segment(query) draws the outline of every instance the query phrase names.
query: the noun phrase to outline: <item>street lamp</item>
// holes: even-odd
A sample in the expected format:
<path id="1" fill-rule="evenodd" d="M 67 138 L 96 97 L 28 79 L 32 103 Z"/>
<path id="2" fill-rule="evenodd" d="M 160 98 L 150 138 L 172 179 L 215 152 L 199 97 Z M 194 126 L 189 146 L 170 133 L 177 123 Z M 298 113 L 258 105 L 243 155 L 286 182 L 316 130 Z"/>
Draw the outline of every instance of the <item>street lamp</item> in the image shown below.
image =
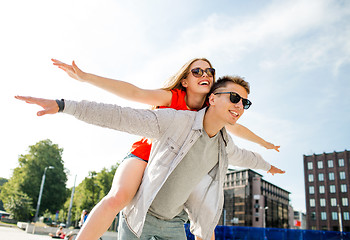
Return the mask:
<path id="1" fill-rule="evenodd" d="M 264 223 L 263 221 L 264 225 L 263 227 L 266 228 L 266 222 L 267 214 L 268 206 L 267 206 L 265 207 L 264 208 Z"/>
<path id="2" fill-rule="evenodd" d="M 338 203 L 337 208 L 338 206 L 338 211 L 339 225 L 340 232 L 342 233 L 343 231 L 342 218 L 340 205 Z"/>
<path id="3" fill-rule="evenodd" d="M 263 224 L 264 232 L 264 240 L 267 240 L 266 231 L 266 224 L 267 214 L 268 206 L 266 206 L 263 208 L 264 212 Z"/>
<path id="4" fill-rule="evenodd" d="M 42 179 L 39 195 L 37 205 L 36 211 L 34 219 L 35 223 L 38 219 L 39 209 L 40 207 L 41 199 L 44 185 L 46 174 L 47 169 L 54 169 L 54 167 L 52 166 L 48 166 L 50 167 L 45 167 L 44 172 Z"/>
<path id="5" fill-rule="evenodd" d="M 263 220 L 263 228 L 266 228 L 266 220 L 267 214 L 268 206 L 263 207 L 261 206 L 260 205 L 259 209 L 263 210 L 262 218 Z"/>

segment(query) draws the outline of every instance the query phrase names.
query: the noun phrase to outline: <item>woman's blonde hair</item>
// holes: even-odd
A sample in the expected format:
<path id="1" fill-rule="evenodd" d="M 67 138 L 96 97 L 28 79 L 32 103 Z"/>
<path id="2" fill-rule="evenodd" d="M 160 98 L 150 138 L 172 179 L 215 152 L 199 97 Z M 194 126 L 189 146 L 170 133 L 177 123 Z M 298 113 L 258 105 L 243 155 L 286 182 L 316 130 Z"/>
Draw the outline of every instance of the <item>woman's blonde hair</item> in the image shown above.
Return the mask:
<path id="1" fill-rule="evenodd" d="M 183 65 L 181 69 L 173 76 L 165 82 L 163 88 L 160 89 L 166 90 L 179 89 L 185 91 L 187 91 L 186 90 L 182 85 L 181 81 L 187 77 L 190 71 L 190 68 L 191 64 L 199 60 L 201 60 L 207 62 L 210 66 L 212 69 L 212 65 L 208 59 L 204 58 L 194 58 Z M 215 81 L 215 74 L 213 77 L 214 83 Z"/>

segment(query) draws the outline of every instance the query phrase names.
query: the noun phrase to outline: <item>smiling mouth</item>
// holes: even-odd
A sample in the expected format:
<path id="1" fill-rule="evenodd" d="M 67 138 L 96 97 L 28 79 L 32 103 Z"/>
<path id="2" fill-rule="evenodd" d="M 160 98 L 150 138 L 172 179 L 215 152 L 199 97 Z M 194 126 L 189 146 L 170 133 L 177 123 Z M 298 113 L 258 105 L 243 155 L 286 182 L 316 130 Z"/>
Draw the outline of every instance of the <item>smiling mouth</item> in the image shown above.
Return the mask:
<path id="1" fill-rule="evenodd" d="M 199 85 L 204 86 L 209 86 L 210 84 L 208 80 L 202 80 L 204 81 L 200 81 L 199 84 Z"/>
<path id="2" fill-rule="evenodd" d="M 233 116 L 238 117 L 239 115 L 237 112 L 233 111 L 229 111 Z"/>

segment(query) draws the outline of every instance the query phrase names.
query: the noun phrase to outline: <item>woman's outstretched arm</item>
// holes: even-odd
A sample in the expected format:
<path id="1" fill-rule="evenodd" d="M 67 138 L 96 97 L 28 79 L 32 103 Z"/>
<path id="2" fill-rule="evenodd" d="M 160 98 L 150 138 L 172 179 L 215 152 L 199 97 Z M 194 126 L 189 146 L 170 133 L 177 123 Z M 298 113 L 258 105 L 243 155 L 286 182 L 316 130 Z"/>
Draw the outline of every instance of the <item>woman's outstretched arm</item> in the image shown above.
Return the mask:
<path id="1" fill-rule="evenodd" d="M 264 139 L 258 136 L 247 128 L 237 123 L 236 124 L 228 126 L 226 126 L 226 129 L 234 135 L 247 140 L 251 141 L 260 145 L 266 148 L 267 149 L 273 149 L 279 152 L 279 150 L 280 146 L 276 146 L 273 144 L 264 140 Z"/>
<path id="2" fill-rule="evenodd" d="M 100 88 L 110 92 L 122 98 L 133 101 L 153 106 L 170 106 L 171 102 L 172 94 L 170 91 L 159 89 L 149 90 L 140 88 L 132 84 L 120 80 L 116 80 L 99 76 L 89 73 L 84 72 L 76 65 L 73 60 L 72 65 L 67 64 L 55 59 L 52 59 L 54 65 L 63 70 L 72 78 L 82 82 L 86 82 Z"/>

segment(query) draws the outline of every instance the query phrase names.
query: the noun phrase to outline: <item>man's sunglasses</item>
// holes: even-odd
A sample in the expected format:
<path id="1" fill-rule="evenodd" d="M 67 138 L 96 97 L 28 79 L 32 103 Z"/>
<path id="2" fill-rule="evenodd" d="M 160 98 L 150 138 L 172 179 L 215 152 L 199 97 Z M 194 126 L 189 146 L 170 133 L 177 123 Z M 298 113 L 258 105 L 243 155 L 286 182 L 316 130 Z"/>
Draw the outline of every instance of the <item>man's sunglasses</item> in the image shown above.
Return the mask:
<path id="1" fill-rule="evenodd" d="M 242 102 L 244 109 L 248 109 L 252 104 L 253 103 L 249 100 L 241 97 L 238 93 L 232 92 L 216 92 L 218 93 L 214 93 L 214 95 L 219 94 L 230 94 L 230 101 L 235 104 L 239 102 L 242 98 Z"/>
<path id="2" fill-rule="evenodd" d="M 191 70 L 193 76 L 197 78 L 201 77 L 204 73 L 205 72 L 208 76 L 209 77 L 213 77 L 215 74 L 215 69 L 213 68 L 207 68 L 204 70 L 200 68 L 195 68 Z"/>

